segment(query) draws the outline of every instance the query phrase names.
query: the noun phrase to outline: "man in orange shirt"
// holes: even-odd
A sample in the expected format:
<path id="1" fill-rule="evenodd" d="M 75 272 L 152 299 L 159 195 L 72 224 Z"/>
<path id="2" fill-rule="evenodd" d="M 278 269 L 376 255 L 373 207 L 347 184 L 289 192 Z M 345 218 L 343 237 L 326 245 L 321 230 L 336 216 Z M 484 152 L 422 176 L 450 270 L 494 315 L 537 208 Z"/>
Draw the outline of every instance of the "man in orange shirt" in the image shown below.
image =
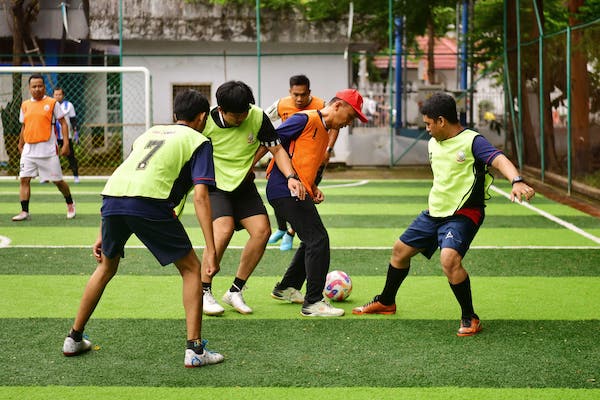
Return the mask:
<path id="1" fill-rule="evenodd" d="M 68 184 L 63 179 L 58 153 L 56 138 L 53 132 L 53 127 L 56 120 L 60 124 L 62 129 L 65 133 L 68 129 L 64 117 L 64 113 L 55 99 L 45 95 L 45 85 L 42 75 L 34 74 L 29 79 L 29 88 L 32 98 L 23 102 L 21 107 L 19 120 L 22 124 L 19 138 L 18 149 L 21 154 L 20 163 L 20 198 L 22 211 L 11 219 L 14 221 L 21 221 L 30 219 L 29 209 L 30 189 L 30 179 L 38 175 L 41 180 L 52 181 L 63 195 L 67 205 L 67 220 L 75 217 L 75 208 Z M 65 156 L 70 154 L 69 141 L 64 141 L 59 154 Z"/>
<path id="2" fill-rule="evenodd" d="M 303 304 L 301 314 L 305 316 L 318 317 L 327 317 L 342 316 L 345 310 L 333 307 L 322 297 L 330 261 L 329 237 L 315 205 L 324 201 L 324 195 L 315 183 L 322 160 L 322 155 L 328 146 L 331 129 L 340 129 L 352 123 L 355 118 L 359 118 L 362 122 L 368 121 L 361 110 L 363 101 L 362 97 L 355 89 L 347 89 L 338 92 L 325 108 L 318 110 L 302 111 L 295 114 L 276 129 L 283 146 L 290 156 L 293 167 L 298 176 L 286 176 L 272 161 L 267 171 L 268 179 L 266 192 L 269 202 L 276 212 L 288 221 L 298 234 L 301 243 L 281 281 L 276 284 L 271 294 L 274 299 Z M 287 181 L 292 178 L 300 179 L 307 192 L 306 199 L 301 199 L 287 187 Z M 306 296 L 299 292 L 306 279 Z"/>

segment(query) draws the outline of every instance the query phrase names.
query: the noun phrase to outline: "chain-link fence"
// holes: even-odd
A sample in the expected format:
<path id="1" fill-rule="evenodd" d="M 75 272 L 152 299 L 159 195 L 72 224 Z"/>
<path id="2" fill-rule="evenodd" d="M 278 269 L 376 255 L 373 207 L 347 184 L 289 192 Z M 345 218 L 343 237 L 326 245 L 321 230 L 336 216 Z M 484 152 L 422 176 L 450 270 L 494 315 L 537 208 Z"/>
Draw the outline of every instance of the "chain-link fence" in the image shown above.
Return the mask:
<path id="1" fill-rule="evenodd" d="M 54 88 L 62 88 L 66 99 L 73 104 L 76 114 L 78 126 L 78 142 L 72 147 L 79 165 L 79 175 L 89 175 L 110 174 L 129 152 L 134 139 L 146 130 L 151 124 L 150 104 L 149 73 L 144 68 L 120 67 L 74 67 L 18 68 L 2 67 L 0 71 L 0 111 L 2 123 L 0 129 L 0 166 L 9 174 L 17 174 L 20 156 L 17 147 L 21 125 L 19 121 L 19 112 L 22 101 L 30 97 L 28 79 L 34 73 L 41 73 L 44 78 L 47 96 L 52 96 Z M 65 157 L 62 161 L 64 169 L 68 168 L 68 163 Z"/>
<path id="2" fill-rule="evenodd" d="M 600 188 L 600 120 L 600 72 L 599 67 L 600 52 L 597 44 L 600 37 L 600 19 L 580 25 L 573 19 L 565 29 L 547 28 L 534 1 L 512 9 L 505 3 L 505 12 L 520 23 L 507 24 L 505 34 L 505 83 L 507 98 L 509 123 L 508 127 L 513 151 L 521 167 L 539 179 L 565 188 L 570 193 L 572 188 L 581 184 Z M 580 192 L 594 189 L 581 187 Z M 520 26 L 520 31 L 514 28 Z"/>

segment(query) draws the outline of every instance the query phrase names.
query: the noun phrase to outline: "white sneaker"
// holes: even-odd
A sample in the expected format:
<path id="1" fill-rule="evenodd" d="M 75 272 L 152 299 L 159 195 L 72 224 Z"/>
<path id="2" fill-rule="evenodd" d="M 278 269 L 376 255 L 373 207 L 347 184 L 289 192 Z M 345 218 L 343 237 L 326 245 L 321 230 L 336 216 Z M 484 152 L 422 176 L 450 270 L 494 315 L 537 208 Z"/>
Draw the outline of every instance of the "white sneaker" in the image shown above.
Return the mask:
<path id="1" fill-rule="evenodd" d="M 223 296 L 222 300 L 227 304 L 233 307 L 237 311 L 242 314 L 249 314 L 254 311 L 248 306 L 246 304 L 243 298 L 242 291 L 236 292 L 232 292 L 228 290 Z M 245 287 L 241 290 L 245 290 Z"/>
<path id="2" fill-rule="evenodd" d="M 212 293 L 211 289 L 203 290 L 203 312 L 205 315 L 216 316 L 224 314 L 224 308 L 217 302 Z"/>
<path id="3" fill-rule="evenodd" d="M 314 303 L 302 308 L 301 313 L 303 316 L 316 317 L 330 317 L 343 316 L 345 312 L 342 308 L 334 308 L 324 299 L 315 303 Z"/>
<path id="4" fill-rule="evenodd" d="M 88 340 L 84 338 L 79 342 L 77 342 L 68 335 L 65 339 L 63 346 L 63 354 L 66 356 L 74 356 L 79 355 L 88 351 L 92 349 L 92 343 Z"/>
<path id="5" fill-rule="evenodd" d="M 303 304 L 304 300 L 303 294 L 297 289 L 292 287 L 288 287 L 284 289 L 277 289 L 278 282 L 271 293 L 271 297 L 278 300 L 288 301 L 294 303 L 299 304 Z"/>
<path id="6" fill-rule="evenodd" d="M 12 217 L 12 221 L 20 221 L 29 220 L 30 218 L 30 217 L 29 213 L 25 211 L 21 211 L 19 214 Z"/>
<path id="7" fill-rule="evenodd" d="M 67 204 L 67 215 L 66 217 L 67 219 L 71 219 L 75 218 L 76 214 L 75 207 L 75 203 L 71 203 L 73 204 Z"/>
<path id="8" fill-rule="evenodd" d="M 184 364 L 185 368 L 196 368 L 201 367 L 207 365 L 215 364 L 223 362 L 224 356 L 219 353 L 210 351 L 204 347 L 208 341 L 204 339 L 202 342 L 203 344 L 203 354 L 198 354 L 191 349 L 186 349 L 185 353 Z"/>

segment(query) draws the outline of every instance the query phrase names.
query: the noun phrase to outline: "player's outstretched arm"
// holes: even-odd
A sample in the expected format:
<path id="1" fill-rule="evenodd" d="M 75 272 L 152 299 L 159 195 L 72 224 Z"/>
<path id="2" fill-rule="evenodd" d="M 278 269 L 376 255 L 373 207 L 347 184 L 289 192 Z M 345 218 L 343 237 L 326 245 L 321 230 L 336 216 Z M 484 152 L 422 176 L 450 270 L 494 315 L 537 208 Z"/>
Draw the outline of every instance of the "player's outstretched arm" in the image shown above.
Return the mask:
<path id="1" fill-rule="evenodd" d="M 502 154 L 493 159 L 492 166 L 499 170 L 512 184 L 511 197 L 511 201 L 522 201 L 523 198 L 528 201 L 535 196 L 535 190 L 524 182 L 520 177 L 517 169 L 505 155 Z"/>
<path id="2" fill-rule="evenodd" d="M 204 270 L 205 274 L 212 277 L 220 270 L 216 255 L 216 248 L 214 243 L 214 239 L 212 222 L 211 207 L 208 192 L 208 186 L 203 184 L 196 184 L 194 188 L 193 200 L 196 216 L 201 227 L 205 242 L 205 247 L 202 258 L 202 267 Z"/>

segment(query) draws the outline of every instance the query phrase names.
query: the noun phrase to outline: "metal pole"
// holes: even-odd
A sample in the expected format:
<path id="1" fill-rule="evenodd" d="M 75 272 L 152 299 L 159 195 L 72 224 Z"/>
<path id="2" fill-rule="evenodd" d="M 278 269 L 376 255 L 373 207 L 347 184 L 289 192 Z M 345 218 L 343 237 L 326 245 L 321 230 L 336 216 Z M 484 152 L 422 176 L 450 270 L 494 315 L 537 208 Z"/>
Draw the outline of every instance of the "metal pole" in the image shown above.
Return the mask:
<path id="1" fill-rule="evenodd" d="M 403 71 L 402 64 L 402 46 L 403 24 L 402 18 L 397 17 L 394 19 L 395 23 L 395 46 L 396 54 L 395 58 L 396 62 L 395 77 L 396 81 L 395 86 L 396 93 L 395 94 L 396 102 L 395 107 L 396 111 L 395 130 L 398 135 L 403 124 L 402 117 L 402 102 L 403 84 L 402 75 Z"/>
<path id="2" fill-rule="evenodd" d="M 389 54 L 388 61 L 388 81 L 390 82 L 389 87 L 389 114 L 390 122 L 389 126 L 390 132 L 390 159 L 389 164 L 391 168 L 394 164 L 394 124 L 392 123 L 393 113 L 393 95 L 392 91 L 393 85 L 392 66 L 393 32 L 393 23 L 392 0 L 388 0 L 388 49 Z"/>
<path id="3" fill-rule="evenodd" d="M 567 191 L 568 195 L 571 195 L 572 176 L 572 167 L 571 163 L 572 155 L 571 140 L 572 134 L 571 111 L 572 98 L 571 81 L 571 26 L 569 25 L 566 32 L 567 35 L 566 40 L 566 55 L 567 91 L 567 172 L 568 176 L 567 187 Z"/>
<path id="4" fill-rule="evenodd" d="M 257 79 L 258 83 L 257 94 L 257 104 L 260 108 L 261 100 L 261 39 L 260 16 L 260 0 L 256 0 L 256 20 L 257 42 Z"/>
<path id="5" fill-rule="evenodd" d="M 521 72 L 521 45 L 520 22 L 520 0 L 516 0 L 515 4 L 516 12 L 516 22 L 517 44 L 517 92 L 518 114 L 518 130 L 517 139 L 519 143 L 519 148 L 517 156 L 518 158 L 519 168 L 522 169 L 523 165 L 523 133 L 522 116 L 523 112 L 522 101 L 522 92 L 521 85 L 522 81 Z"/>
<path id="6" fill-rule="evenodd" d="M 543 59 L 544 43 L 543 38 L 544 34 L 542 25 L 536 0 L 532 0 L 539 32 L 538 52 L 539 74 L 538 80 L 539 82 L 539 115 L 540 137 L 541 170 L 541 181 L 544 182 L 545 172 L 545 144 L 544 108 L 545 104 L 544 93 L 544 70 Z"/>

